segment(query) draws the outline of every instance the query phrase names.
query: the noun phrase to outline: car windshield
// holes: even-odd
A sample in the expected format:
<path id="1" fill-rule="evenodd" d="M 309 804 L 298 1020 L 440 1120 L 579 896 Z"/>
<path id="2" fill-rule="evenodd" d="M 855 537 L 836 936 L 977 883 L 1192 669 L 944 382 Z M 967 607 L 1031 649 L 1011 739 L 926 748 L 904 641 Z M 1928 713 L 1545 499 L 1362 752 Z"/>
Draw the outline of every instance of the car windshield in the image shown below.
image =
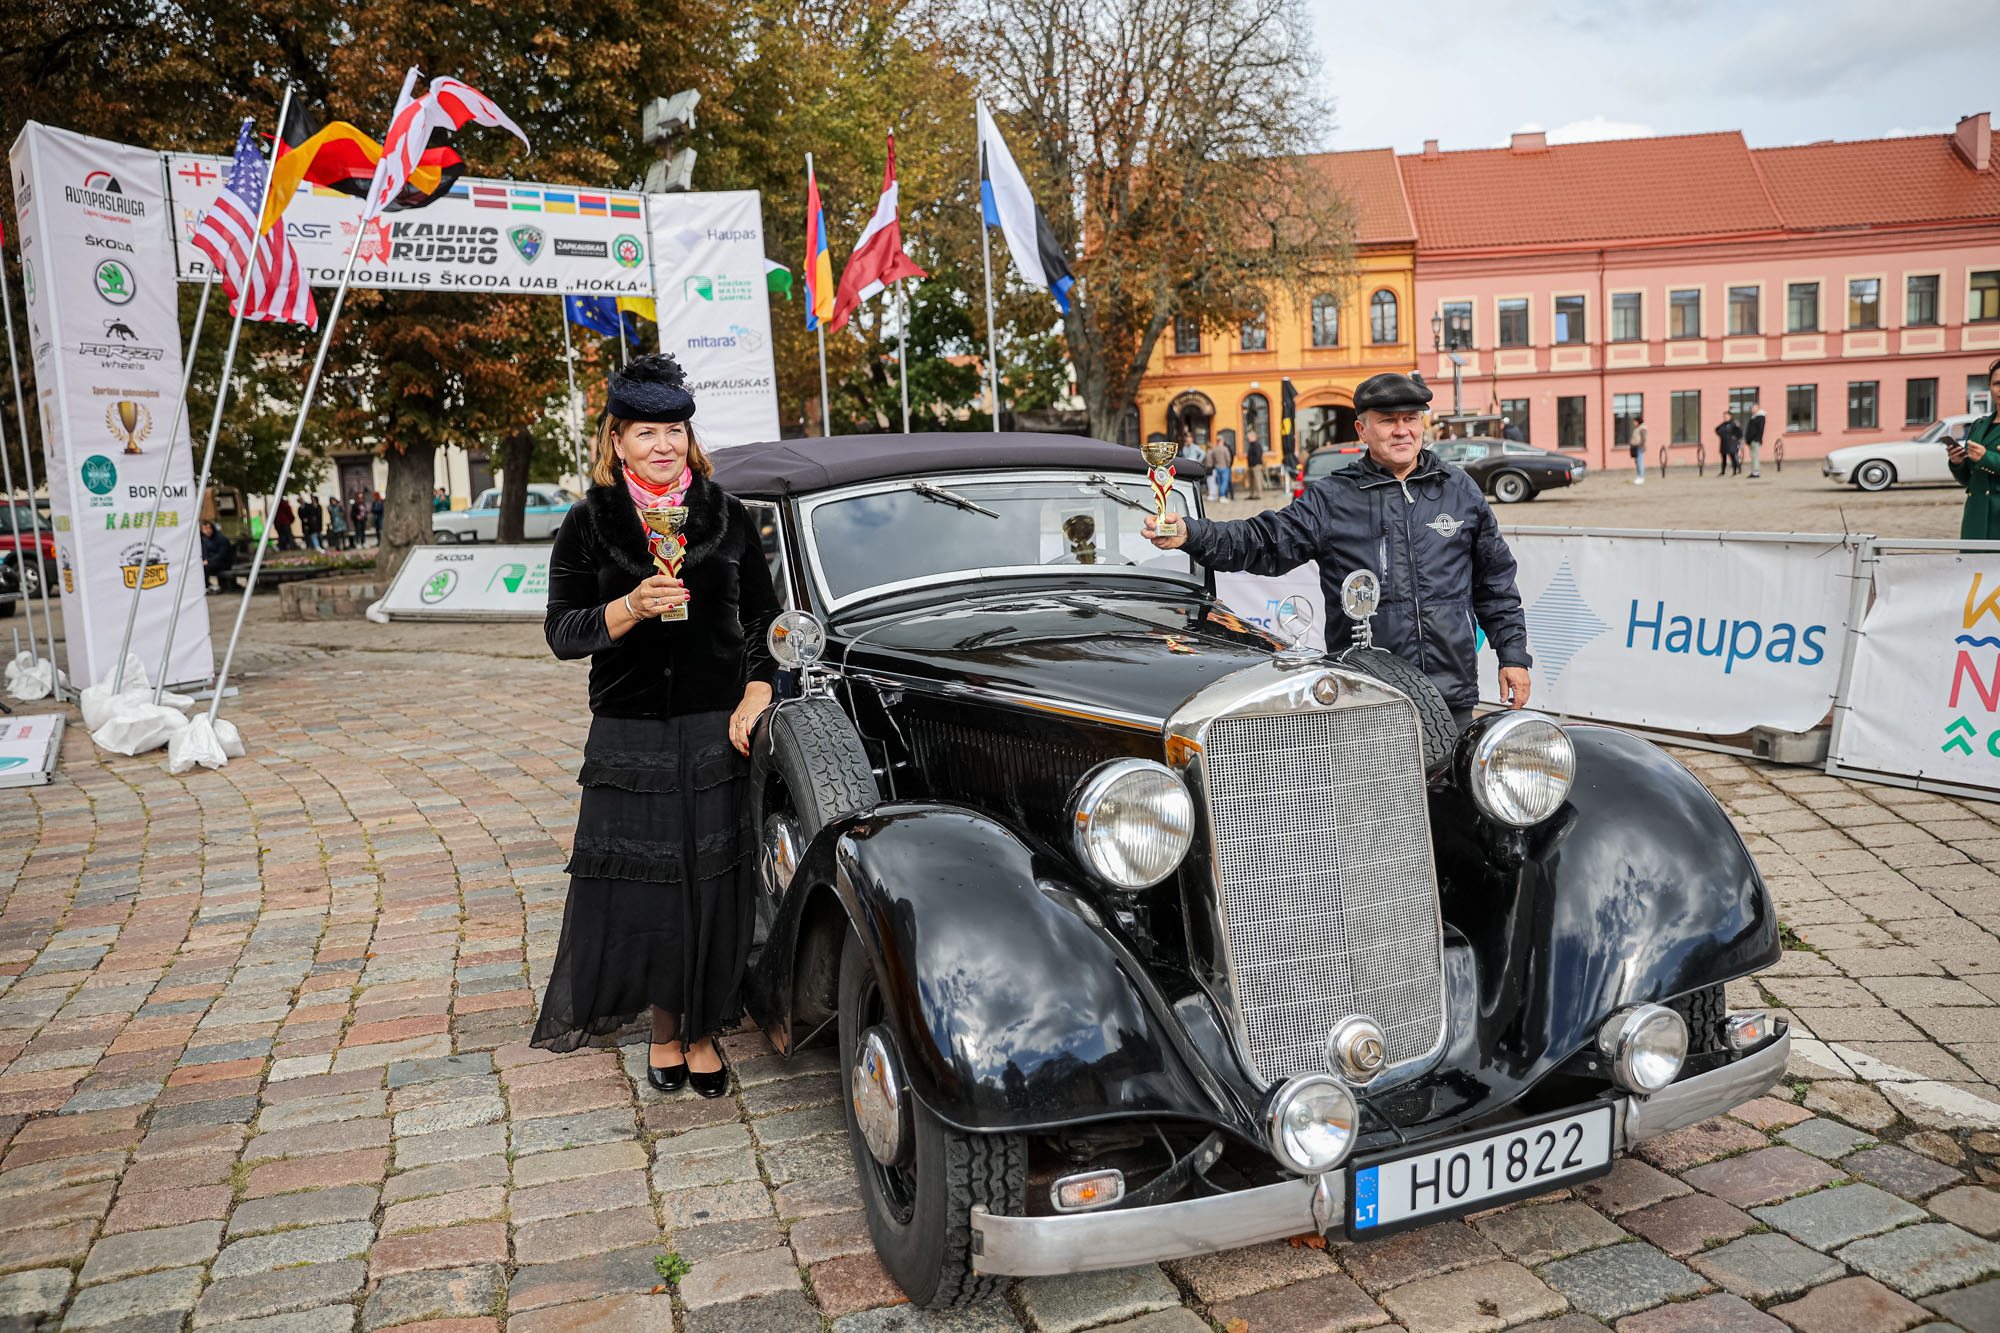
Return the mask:
<path id="1" fill-rule="evenodd" d="M 1940 420 L 1924 430 L 1914 440 L 1918 443 L 1931 443 L 1939 439 L 1947 430 L 1952 423 L 1947 420 Z"/>
<path id="2" fill-rule="evenodd" d="M 1446 462 L 1461 463 L 1482 459 L 1488 455 L 1489 445 L 1478 443 L 1452 441 L 1454 442 L 1440 442 L 1436 447 L 1437 452 Z"/>
<path id="3" fill-rule="evenodd" d="M 1334 448 L 1326 448 L 1312 454 L 1307 460 L 1304 475 L 1309 479 L 1322 477 L 1341 467 L 1358 460 L 1359 454 L 1345 454 Z"/>
<path id="4" fill-rule="evenodd" d="M 809 499 L 803 508 L 816 569 L 824 591 L 836 605 L 869 592 L 970 575 L 1062 574 L 1072 577 L 1087 567 L 1093 575 L 1152 574 L 1200 584 L 1202 575 L 1184 553 L 1158 551 L 1141 536 L 1141 522 L 1154 511 L 1151 488 L 1137 477 L 1019 475 L 995 477 L 941 477 L 920 482 L 902 481 Z M 1196 512 L 1192 487 L 1184 480 L 1176 483 L 1170 506 L 1184 514 Z"/>

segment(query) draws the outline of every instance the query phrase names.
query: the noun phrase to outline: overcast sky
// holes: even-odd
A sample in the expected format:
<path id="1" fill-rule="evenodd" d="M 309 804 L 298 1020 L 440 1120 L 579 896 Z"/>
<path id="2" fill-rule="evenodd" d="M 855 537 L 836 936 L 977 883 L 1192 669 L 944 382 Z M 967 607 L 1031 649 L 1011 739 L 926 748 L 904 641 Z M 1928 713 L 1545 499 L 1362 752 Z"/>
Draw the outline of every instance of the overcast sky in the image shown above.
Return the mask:
<path id="1" fill-rule="evenodd" d="M 1388 146 L 1411 153 L 1432 137 L 1446 150 L 1504 145 L 1517 129 L 1546 129 L 1552 142 L 1738 129 L 1753 147 L 1948 131 L 1962 115 L 2000 108 L 2000 0 L 1423 0 L 1401 5 L 1369 0 L 1307 0 L 1316 22 L 1326 90 L 1334 100 L 1336 126 L 1326 146 L 1341 149 Z"/>

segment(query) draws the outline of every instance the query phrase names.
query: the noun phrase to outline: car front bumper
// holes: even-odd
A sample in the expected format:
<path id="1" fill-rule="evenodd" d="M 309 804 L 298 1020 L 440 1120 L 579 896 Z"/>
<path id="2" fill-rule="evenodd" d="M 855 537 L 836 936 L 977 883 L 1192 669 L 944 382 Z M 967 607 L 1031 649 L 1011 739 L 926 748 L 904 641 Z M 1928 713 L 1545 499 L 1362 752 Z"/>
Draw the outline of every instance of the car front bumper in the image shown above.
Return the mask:
<path id="1" fill-rule="evenodd" d="M 1338 1231 L 1345 1223 L 1347 1171 L 1344 1166 L 1326 1174 L 1204 1198 L 1124 1210 L 1054 1216 L 1012 1217 L 973 1210 L 974 1266 L 978 1272 L 1016 1276 L 1045 1276 L 1125 1267 L 1237 1248 L 1306 1233 Z M 1789 1030 L 1784 1024 L 1766 1045 L 1720 1068 L 1684 1079 L 1651 1097 L 1629 1096 L 1616 1104 L 1615 1145 L 1621 1148 L 1721 1114 L 1765 1092 L 1784 1075 L 1789 1055 Z"/>
<path id="2" fill-rule="evenodd" d="M 1848 479 L 1846 470 L 1836 465 L 1829 459 L 1823 459 L 1821 471 L 1823 475 L 1838 482 L 1844 482 Z"/>

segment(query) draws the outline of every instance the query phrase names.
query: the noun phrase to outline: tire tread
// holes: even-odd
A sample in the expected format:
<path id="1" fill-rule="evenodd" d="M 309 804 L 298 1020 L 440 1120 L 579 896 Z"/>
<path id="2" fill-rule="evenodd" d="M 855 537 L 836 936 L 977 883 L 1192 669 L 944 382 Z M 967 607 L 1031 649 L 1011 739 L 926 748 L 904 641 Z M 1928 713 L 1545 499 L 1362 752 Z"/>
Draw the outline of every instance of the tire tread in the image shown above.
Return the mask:
<path id="1" fill-rule="evenodd" d="M 830 822 L 873 808 L 881 799 L 871 764 L 850 719 L 833 699 L 805 698 L 786 701 L 772 714 L 773 747 L 780 774 L 804 777 L 807 790 L 791 790 L 808 841 Z"/>
<path id="2" fill-rule="evenodd" d="M 1422 737 L 1425 769 L 1430 772 L 1451 756 L 1460 732 L 1451 711 L 1433 682 L 1412 664 L 1384 648 L 1351 649 L 1338 659 L 1342 665 L 1365 674 L 1409 696 L 1417 708 Z"/>
<path id="3" fill-rule="evenodd" d="M 1723 1030 L 1728 1014 L 1725 987 L 1721 982 L 1668 1001 L 1668 1006 L 1681 1014 L 1688 1024 L 1690 1053 L 1699 1054 L 1720 1050 L 1724 1043 Z"/>

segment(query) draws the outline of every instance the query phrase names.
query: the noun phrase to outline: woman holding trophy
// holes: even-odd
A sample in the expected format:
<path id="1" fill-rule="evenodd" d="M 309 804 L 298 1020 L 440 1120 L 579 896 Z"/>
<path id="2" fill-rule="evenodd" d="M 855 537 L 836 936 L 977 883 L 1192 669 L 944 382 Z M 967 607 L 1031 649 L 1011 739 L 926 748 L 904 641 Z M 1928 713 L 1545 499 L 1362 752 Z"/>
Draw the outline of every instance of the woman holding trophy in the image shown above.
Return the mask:
<path id="1" fill-rule="evenodd" d="M 650 1083 L 665 1092 L 687 1085 L 708 1098 L 726 1093 L 729 1079 L 714 1037 L 736 1021 L 753 922 L 748 747 L 753 723 L 771 701 L 775 668 L 764 639 L 778 605 L 757 529 L 742 504 L 721 490 L 689 424 L 695 404 L 676 361 L 653 353 L 612 374 L 604 422 L 593 445 L 590 489 L 564 520 L 552 546 L 545 636 L 558 659 L 590 658 L 591 727 L 579 779 L 583 788 L 561 938 L 532 1044 L 565 1052 L 651 1011 Z"/>

